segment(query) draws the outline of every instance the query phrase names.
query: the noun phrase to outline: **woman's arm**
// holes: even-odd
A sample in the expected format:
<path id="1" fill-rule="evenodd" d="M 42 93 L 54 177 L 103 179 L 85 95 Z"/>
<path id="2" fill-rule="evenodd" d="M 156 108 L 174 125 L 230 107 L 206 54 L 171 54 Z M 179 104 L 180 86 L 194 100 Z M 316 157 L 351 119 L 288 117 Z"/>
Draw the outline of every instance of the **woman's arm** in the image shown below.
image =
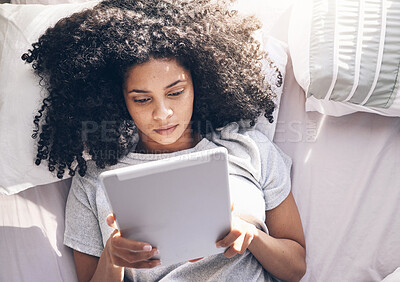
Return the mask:
<path id="1" fill-rule="evenodd" d="M 74 257 L 76 270 L 78 278 L 78 281 L 102 281 L 97 277 L 102 277 L 104 281 L 123 281 L 123 272 L 124 268 L 115 266 L 106 261 L 110 259 L 105 256 L 106 252 L 104 252 L 100 258 L 93 256 L 74 250 Z M 99 267 L 98 271 L 95 270 Z"/>
<path id="2" fill-rule="evenodd" d="M 157 249 L 152 247 L 147 243 L 127 239 L 122 237 L 119 231 L 115 229 L 113 233 L 111 234 L 101 255 L 99 258 L 82 253 L 74 250 L 74 256 L 76 271 L 77 271 L 78 281 L 124 281 L 124 267 L 135 268 L 152 268 L 160 264 L 160 260 L 148 260 L 158 253 Z M 116 228 L 115 221 L 114 217 L 111 215 L 107 217 L 107 222 L 109 226 Z"/>
<path id="3" fill-rule="evenodd" d="M 306 271 L 306 264 L 305 257 L 306 253 L 305 246 L 305 240 L 301 222 L 297 207 L 291 192 L 288 197 L 277 207 L 267 212 L 266 213 L 266 224 L 269 230 L 269 235 L 257 229 L 257 231 L 252 242 L 248 248 L 268 272 L 277 277 L 286 281 L 299 281 L 304 275 Z"/>
<path id="4" fill-rule="evenodd" d="M 305 240 L 301 222 L 297 207 L 291 192 L 286 199 L 277 207 L 271 210 L 266 212 L 266 224 L 269 230 L 269 234 L 259 230 L 252 224 L 237 218 L 234 220 L 232 231 L 222 240 L 217 243 L 217 246 L 224 247 L 230 246 L 225 253 L 225 256 L 232 257 L 238 253 L 244 253 L 247 247 L 267 271 L 278 278 L 287 281 L 299 281 L 306 271 L 305 252 Z"/>

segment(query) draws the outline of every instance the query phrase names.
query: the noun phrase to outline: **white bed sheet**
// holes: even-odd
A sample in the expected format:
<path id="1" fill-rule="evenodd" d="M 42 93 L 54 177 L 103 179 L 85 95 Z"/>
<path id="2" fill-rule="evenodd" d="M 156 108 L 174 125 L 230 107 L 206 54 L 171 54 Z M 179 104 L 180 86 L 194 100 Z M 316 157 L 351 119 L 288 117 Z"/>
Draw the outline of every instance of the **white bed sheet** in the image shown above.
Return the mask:
<path id="1" fill-rule="evenodd" d="M 274 142 L 293 159 L 292 176 L 292 185 L 293 193 L 299 208 L 306 237 L 308 271 L 301 281 L 380 281 L 400 267 L 400 118 L 385 117 L 374 114 L 360 112 L 341 117 L 330 117 L 314 112 L 305 112 L 305 95 L 294 79 L 292 71 L 287 70 Z"/>
<path id="2" fill-rule="evenodd" d="M 13 195 L 0 195 L 0 281 L 15 282 L 33 281 L 48 282 L 64 281 L 69 282 L 77 281 L 73 259 L 72 250 L 63 245 L 64 223 L 64 213 L 66 200 L 71 181 L 70 179 L 35 187 Z"/>

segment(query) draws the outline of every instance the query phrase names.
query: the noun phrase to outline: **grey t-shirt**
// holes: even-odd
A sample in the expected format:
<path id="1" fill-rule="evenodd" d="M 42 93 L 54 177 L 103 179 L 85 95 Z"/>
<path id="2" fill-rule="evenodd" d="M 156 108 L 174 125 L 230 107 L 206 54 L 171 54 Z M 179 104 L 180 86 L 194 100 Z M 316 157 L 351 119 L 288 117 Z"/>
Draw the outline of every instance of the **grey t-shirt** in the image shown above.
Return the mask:
<path id="1" fill-rule="evenodd" d="M 172 153 L 162 154 L 150 154 L 130 153 L 114 166 L 107 168 L 107 170 L 214 148 L 218 146 L 223 146 L 228 150 L 229 176 L 231 199 L 234 205 L 234 213 L 243 219 L 254 224 L 261 229 L 268 233 L 265 223 L 265 211 L 275 208 L 287 197 L 290 191 L 290 159 L 274 146 L 266 136 L 258 130 L 242 127 L 237 123 L 232 123 L 215 132 L 209 139 L 203 139 L 193 148 Z M 66 226 L 64 240 L 64 244 L 80 252 L 99 257 L 113 229 L 106 224 L 106 217 L 112 212 L 107 201 L 104 191 L 98 179 L 98 175 L 104 170 L 98 169 L 93 162 L 89 161 L 87 172 L 84 177 L 74 176 L 68 198 L 66 210 Z M 207 257 L 194 263 L 187 262 L 165 267 L 161 266 L 151 269 L 125 269 L 125 277 L 137 281 L 274 281 L 275 279 L 266 272 L 254 256 L 247 250 L 243 255 L 239 254 L 229 259 L 222 254 Z"/>

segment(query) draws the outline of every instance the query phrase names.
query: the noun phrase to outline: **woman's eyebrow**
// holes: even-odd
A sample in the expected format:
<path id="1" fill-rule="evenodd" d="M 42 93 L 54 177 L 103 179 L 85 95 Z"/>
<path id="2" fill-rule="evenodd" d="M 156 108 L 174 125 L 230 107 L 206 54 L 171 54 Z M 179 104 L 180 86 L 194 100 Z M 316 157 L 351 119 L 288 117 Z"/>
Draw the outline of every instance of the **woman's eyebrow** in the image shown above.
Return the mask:
<path id="1" fill-rule="evenodd" d="M 133 89 L 128 92 L 129 93 L 135 92 L 138 93 L 149 93 L 150 91 L 143 90 Z"/>
<path id="2" fill-rule="evenodd" d="M 165 87 L 164 89 L 167 89 L 172 87 L 181 82 L 186 82 L 186 80 L 178 80 L 174 82 Z"/>
<path id="3" fill-rule="evenodd" d="M 163 88 L 166 89 L 170 88 L 176 85 L 181 82 L 186 82 L 186 80 L 180 80 L 180 79 L 172 83 L 165 87 Z M 150 91 L 145 90 L 133 89 L 129 91 L 127 92 L 129 93 L 133 93 L 131 92 L 140 93 L 150 93 Z"/>

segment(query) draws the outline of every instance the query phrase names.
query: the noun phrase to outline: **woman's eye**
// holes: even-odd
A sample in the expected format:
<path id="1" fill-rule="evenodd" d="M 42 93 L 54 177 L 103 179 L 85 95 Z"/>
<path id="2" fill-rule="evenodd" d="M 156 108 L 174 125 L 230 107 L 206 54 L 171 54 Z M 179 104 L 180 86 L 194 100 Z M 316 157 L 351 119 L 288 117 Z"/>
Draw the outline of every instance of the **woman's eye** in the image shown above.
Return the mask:
<path id="1" fill-rule="evenodd" d="M 185 90 L 181 90 L 181 91 L 168 94 L 170 96 L 177 96 L 183 93 L 184 91 Z"/>
<path id="2" fill-rule="evenodd" d="M 137 103 L 145 103 L 151 99 L 149 98 L 143 98 L 141 99 L 134 99 L 134 102 Z"/>

